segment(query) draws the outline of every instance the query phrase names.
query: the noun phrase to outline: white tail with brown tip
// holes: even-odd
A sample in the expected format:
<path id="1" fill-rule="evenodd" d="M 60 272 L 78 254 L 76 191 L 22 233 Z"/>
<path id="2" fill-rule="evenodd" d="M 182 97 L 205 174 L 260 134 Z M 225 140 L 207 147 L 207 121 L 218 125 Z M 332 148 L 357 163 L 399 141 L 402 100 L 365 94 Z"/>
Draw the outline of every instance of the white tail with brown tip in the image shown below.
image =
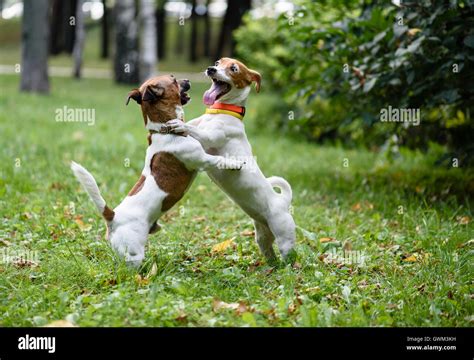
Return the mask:
<path id="1" fill-rule="evenodd" d="M 106 203 L 100 192 L 99 188 L 94 178 L 90 172 L 80 165 L 73 161 L 71 163 L 71 169 L 76 177 L 82 185 L 96 206 L 99 212 L 109 221 L 113 220 L 114 212 L 106 204 Z"/>

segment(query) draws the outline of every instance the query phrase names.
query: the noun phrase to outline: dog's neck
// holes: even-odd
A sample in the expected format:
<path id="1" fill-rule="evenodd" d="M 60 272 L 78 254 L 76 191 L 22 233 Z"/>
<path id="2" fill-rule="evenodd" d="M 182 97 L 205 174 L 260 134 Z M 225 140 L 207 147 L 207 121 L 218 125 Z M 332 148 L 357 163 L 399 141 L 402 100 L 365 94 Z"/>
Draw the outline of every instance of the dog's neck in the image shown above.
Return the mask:
<path id="1" fill-rule="evenodd" d="M 169 128 L 166 124 L 167 121 L 175 119 L 179 119 L 184 121 L 184 111 L 182 106 L 175 106 L 174 116 L 170 111 L 166 112 L 166 116 L 159 119 L 161 121 L 152 121 L 148 115 L 146 115 L 145 122 L 146 123 L 145 128 L 149 131 L 148 140 L 150 146 L 152 139 L 151 135 L 155 133 L 164 134 L 169 134 L 171 133 Z"/>
<path id="2" fill-rule="evenodd" d="M 143 114 L 145 122 L 145 127 L 150 123 L 163 124 L 173 119 L 179 119 L 184 121 L 184 111 L 182 105 L 176 105 L 174 109 L 161 110 L 159 109 L 155 110 L 153 114 Z"/>

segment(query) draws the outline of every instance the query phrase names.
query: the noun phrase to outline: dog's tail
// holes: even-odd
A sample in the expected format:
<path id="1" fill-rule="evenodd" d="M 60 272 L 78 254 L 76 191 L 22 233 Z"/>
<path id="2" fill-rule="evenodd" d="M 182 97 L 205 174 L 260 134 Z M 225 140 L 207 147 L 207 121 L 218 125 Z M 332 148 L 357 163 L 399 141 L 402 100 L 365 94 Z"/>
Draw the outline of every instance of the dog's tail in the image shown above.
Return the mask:
<path id="1" fill-rule="evenodd" d="M 91 173 L 87 171 L 84 167 L 72 161 L 71 164 L 71 169 L 76 177 L 82 185 L 90 197 L 93 201 L 99 211 L 107 221 L 112 221 L 115 214 L 113 210 L 108 207 L 104 199 L 101 195 L 100 191 L 96 182 L 94 178 Z"/>
<path id="2" fill-rule="evenodd" d="M 290 184 L 284 179 L 280 177 L 274 176 L 267 178 L 267 180 L 271 185 L 273 187 L 277 187 L 281 190 L 280 194 L 284 199 L 287 202 L 288 206 L 291 204 L 292 198 L 292 190 Z"/>

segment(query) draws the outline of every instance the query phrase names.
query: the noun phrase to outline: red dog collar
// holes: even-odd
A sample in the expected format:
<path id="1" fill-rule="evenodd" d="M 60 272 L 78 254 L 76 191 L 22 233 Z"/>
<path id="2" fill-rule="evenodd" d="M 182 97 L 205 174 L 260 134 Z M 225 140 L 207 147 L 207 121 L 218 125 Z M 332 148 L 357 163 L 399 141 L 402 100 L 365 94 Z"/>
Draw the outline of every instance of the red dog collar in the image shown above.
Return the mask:
<path id="1" fill-rule="evenodd" d="M 212 109 L 226 110 L 229 111 L 234 112 L 242 116 L 242 118 L 245 114 L 246 108 L 244 107 L 239 106 L 230 104 L 227 104 L 216 102 L 209 108 Z"/>

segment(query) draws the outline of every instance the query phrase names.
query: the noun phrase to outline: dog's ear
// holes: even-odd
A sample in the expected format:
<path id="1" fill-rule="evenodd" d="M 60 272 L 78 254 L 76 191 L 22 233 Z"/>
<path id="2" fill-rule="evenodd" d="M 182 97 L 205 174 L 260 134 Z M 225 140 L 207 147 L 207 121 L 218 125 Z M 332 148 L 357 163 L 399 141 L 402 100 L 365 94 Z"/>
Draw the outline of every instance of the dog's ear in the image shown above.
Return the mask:
<path id="1" fill-rule="evenodd" d="M 249 70 L 251 78 L 251 80 L 256 82 L 256 88 L 257 94 L 260 90 L 261 84 L 261 78 L 262 80 L 261 74 L 253 70 Z"/>
<path id="2" fill-rule="evenodd" d="M 145 101 L 155 101 L 162 97 L 164 92 L 164 87 L 147 86 L 142 100 Z"/>
<path id="3" fill-rule="evenodd" d="M 137 89 L 133 89 L 128 93 L 127 102 L 126 100 L 126 105 L 128 105 L 131 98 L 137 102 L 139 104 L 141 104 L 142 98 L 140 91 Z"/>

